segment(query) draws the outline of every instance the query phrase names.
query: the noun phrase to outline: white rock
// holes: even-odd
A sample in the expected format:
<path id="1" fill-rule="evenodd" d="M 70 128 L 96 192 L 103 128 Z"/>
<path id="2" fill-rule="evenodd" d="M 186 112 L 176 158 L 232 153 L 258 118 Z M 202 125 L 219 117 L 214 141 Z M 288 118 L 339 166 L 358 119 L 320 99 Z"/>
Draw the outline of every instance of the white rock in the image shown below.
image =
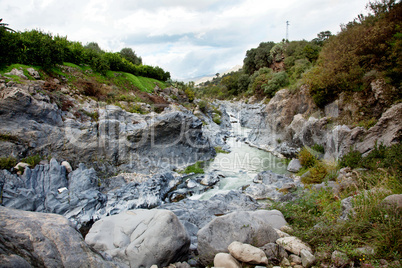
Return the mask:
<path id="1" fill-rule="evenodd" d="M 21 168 L 21 169 L 25 169 L 26 167 L 30 167 L 30 164 L 22 162 L 19 162 L 14 168 L 14 169 L 18 169 L 17 170 Z"/>
<path id="2" fill-rule="evenodd" d="M 69 189 L 65 188 L 67 187 L 63 187 L 58 189 L 58 193 L 60 194 Z"/>
<path id="3" fill-rule="evenodd" d="M 290 235 L 278 229 L 275 229 L 275 230 L 279 236 L 281 238 L 286 237 L 290 237 Z"/>
<path id="4" fill-rule="evenodd" d="M 70 164 L 68 163 L 70 162 L 64 161 L 60 164 L 65 167 L 67 172 L 68 173 L 72 172 L 72 168 Z"/>
<path id="5" fill-rule="evenodd" d="M 240 242 L 235 241 L 230 244 L 228 248 L 230 254 L 238 260 L 246 263 L 255 264 L 263 264 L 267 265 L 268 264 L 268 260 L 263 250 L 260 249 L 248 244 L 244 244 Z"/>
<path id="6" fill-rule="evenodd" d="M 29 74 L 30 75 L 36 79 L 40 79 L 40 75 L 39 72 L 32 68 L 28 68 L 27 70 Z"/>
<path id="7" fill-rule="evenodd" d="M 234 257 L 227 253 L 217 253 L 214 259 L 214 267 L 233 268 L 241 268 L 242 266 L 240 264 Z"/>
<path id="8" fill-rule="evenodd" d="M 314 264 L 315 260 L 315 258 L 313 254 L 309 251 L 305 249 L 302 249 L 301 252 L 301 259 L 303 267 L 309 268 L 310 267 Z"/>
<path id="9" fill-rule="evenodd" d="M 291 236 L 290 237 L 286 237 L 277 239 L 276 242 L 276 243 L 284 248 L 289 251 L 297 255 L 300 255 L 301 250 L 304 249 L 308 250 L 308 251 L 312 252 L 311 248 L 299 239 L 297 237 Z"/>

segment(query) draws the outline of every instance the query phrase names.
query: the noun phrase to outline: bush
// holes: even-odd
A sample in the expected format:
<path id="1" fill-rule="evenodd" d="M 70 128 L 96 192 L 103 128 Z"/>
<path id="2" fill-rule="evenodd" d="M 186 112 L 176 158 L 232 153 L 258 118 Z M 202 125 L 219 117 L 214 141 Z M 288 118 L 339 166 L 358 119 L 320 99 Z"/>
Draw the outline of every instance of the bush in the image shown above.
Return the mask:
<path id="1" fill-rule="evenodd" d="M 205 100 L 201 100 L 198 104 L 199 109 L 205 114 L 207 113 L 208 109 L 208 104 Z"/>
<path id="2" fill-rule="evenodd" d="M 8 170 L 12 168 L 17 164 L 17 160 L 15 158 L 11 157 L 3 157 L 1 158 L 0 159 L 0 170 L 2 169 L 6 169 Z"/>
<path id="3" fill-rule="evenodd" d="M 324 164 L 322 162 L 318 161 L 317 161 L 315 165 L 309 169 L 310 173 L 310 175 L 308 176 L 302 177 L 301 181 L 305 184 L 318 184 L 323 182 L 328 173 L 326 168 Z"/>
<path id="4" fill-rule="evenodd" d="M 275 92 L 279 90 L 279 89 L 288 85 L 289 83 L 289 81 L 287 73 L 283 71 L 284 72 L 275 73 L 273 74 L 271 79 L 264 85 L 262 87 L 264 91 L 264 94 L 271 98 L 275 95 Z"/>
<path id="5" fill-rule="evenodd" d="M 185 93 L 187 96 L 189 100 L 189 102 L 193 102 L 194 101 L 195 95 L 194 91 L 193 91 L 189 88 L 188 87 L 185 91 Z"/>
<path id="6" fill-rule="evenodd" d="M 321 154 L 324 154 L 325 152 L 325 150 L 323 145 L 315 144 L 310 148 L 313 150 Z"/>
<path id="7" fill-rule="evenodd" d="M 316 164 L 317 160 L 315 156 L 305 147 L 303 147 L 301 151 L 298 154 L 298 158 L 302 166 L 307 168 L 312 167 Z"/>
<path id="8" fill-rule="evenodd" d="M 193 173 L 198 174 L 204 174 L 203 166 L 203 162 L 201 161 L 199 161 L 194 164 L 190 166 L 186 167 L 186 169 L 184 171 L 185 174 Z"/>
<path id="9" fill-rule="evenodd" d="M 214 122 L 219 125 L 221 124 L 221 116 L 219 114 L 215 114 L 213 118 L 213 122 Z"/>
<path id="10" fill-rule="evenodd" d="M 42 161 L 43 159 L 44 158 L 39 155 L 35 155 L 31 156 L 21 159 L 20 162 L 26 163 L 30 165 L 31 168 L 33 168 L 40 163 L 41 159 Z"/>

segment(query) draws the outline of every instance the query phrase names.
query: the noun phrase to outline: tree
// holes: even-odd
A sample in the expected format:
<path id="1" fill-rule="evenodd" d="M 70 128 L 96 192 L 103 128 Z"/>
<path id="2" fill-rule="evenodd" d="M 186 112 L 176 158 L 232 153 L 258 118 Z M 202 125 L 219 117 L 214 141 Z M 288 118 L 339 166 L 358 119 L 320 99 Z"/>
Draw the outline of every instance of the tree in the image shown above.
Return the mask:
<path id="1" fill-rule="evenodd" d="M 141 65 L 142 63 L 142 58 L 137 56 L 134 51 L 130 48 L 124 48 L 120 51 L 120 55 L 127 60 L 135 65 Z"/>
<path id="2" fill-rule="evenodd" d="M 7 28 L 8 24 L 4 23 L 2 23 L 2 20 L 4 19 L 0 19 L 0 27 L 5 29 L 6 30 L 13 32 L 16 32 L 14 30 L 8 27 Z"/>
<path id="3" fill-rule="evenodd" d="M 96 42 L 91 42 L 86 45 L 85 46 L 86 49 L 92 50 L 99 53 L 104 53 L 104 52 Z"/>

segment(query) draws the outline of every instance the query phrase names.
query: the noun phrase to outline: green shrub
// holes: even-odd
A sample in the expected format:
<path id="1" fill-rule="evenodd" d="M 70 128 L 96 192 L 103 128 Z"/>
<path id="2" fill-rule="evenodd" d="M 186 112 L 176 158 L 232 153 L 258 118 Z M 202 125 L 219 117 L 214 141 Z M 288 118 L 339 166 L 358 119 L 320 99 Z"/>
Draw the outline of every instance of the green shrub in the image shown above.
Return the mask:
<path id="1" fill-rule="evenodd" d="M 31 156 L 21 159 L 20 162 L 26 163 L 30 165 L 31 168 L 33 168 L 40 163 L 41 159 L 42 161 L 43 159 L 44 158 L 39 155 L 35 155 Z"/>
<path id="2" fill-rule="evenodd" d="M 203 166 L 203 162 L 201 161 L 199 161 L 194 164 L 190 166 L 186 167 L 186 169 L 184 171 L 185 174 L 193 173 L 198 174 L 204 174 Z"/>
<path id="3" fill-rule="evenodd" d="M 0 159 L 0 170 L 3 169 L 8 169 L 8 170 L 12 168 L 17 164 L 17 160 L 15 158 L 11 157 L 3 157 L 1 158 Z"/>
<path id="4" fill-rule="evenodd" d="M 187 96 L 189 100 L 189 102 L 193 102 L 193 101 L 195 97 L 195 95 L 194 91 L 189 88 L 188 87 L 185 91 L 185 93 Z"/>
<path id="5" fill-rule="evenodd" d="M 360 166 L 361 165 L 362 157 L 361 153 L 359 151 L 355 150 L 351 150 L 350 152 L 341 157 L 340 161 L 339 162 L 340 167 L 347 167 L 356 168 Z"/>
<path id="6" fill-rule="evenodd" d="M 201 100 L 198 104 L 199 109 L 205 114 L 206 112 L 207 114 L 208 108 L 208 104 L 205 100 Z"/>
<path id="7" fill-rule="evenodd" d="M 315 144 L 310 148 L 313 150 L 321 154 L 324 154 L 325 152 L 325 150 L 323 145 Z"/>
<path id="8" fill-rule="evenodd" d="M 310 175 L 308 176 L 302 177 L 301 181 L 305 184 L 318 184 L 323 182 L 328 173 L 326 168 L 324 164 L 322 162 L 318 161 L 317 161 L 315 165 L 309 169 L 310 173 Z"/>
<path id="9" fill-rule="evenodd" d="M 19 139 L 15 136 L 8 134 L 4 133 L 0 133 L 0 141 L 7 141 L 14 142 L 18 142 Z"/>
<path id="10" fill-rule="evenodd" d="M 301 151 L 298 154 L 298 158 L 300 162 L 303 167 L 312 167 L 316 164 L 317 160 L 315 156 L 305 147 L 303 147 Z"/>
<path id="11" fill-rule="evenodd" d="M 271 79 L 267 81 L 268 82 L 264 85 L 262 87 L 264 91 L 264 94 L 268 96 L 268 97 L 272 97 L 274 96 L 276 91 L 277 91 L 281 88 L 287 86 L 289 83 L 289 81 L 287 73 L 283 71 L 283 72 L 274 73 Z"/>
<path id="12" fill-rule="evenodd" d="M 213 122 L 214 122 L 219 125 L 221 124 L 221 115 L 219 114 L 215 114 L 213 117 Z"/>

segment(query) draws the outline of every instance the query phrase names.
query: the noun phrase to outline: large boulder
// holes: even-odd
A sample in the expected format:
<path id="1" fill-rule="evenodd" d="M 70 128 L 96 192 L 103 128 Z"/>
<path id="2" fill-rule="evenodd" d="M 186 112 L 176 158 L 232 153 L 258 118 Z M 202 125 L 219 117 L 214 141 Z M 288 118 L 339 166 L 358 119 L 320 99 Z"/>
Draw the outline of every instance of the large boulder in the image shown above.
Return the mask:
<path id="1" fill-rule="evenodd" d="M 128 211 L 101 219 L 94 224 L 87 235 L 85 241 L 94 248 L 113 258 L 117 262 L 132 267 L 149 267 L 155 264 L 161 267 L 167 266 L 171 263 L 185 259 L 187 256 L 190 244 L 190 239 L 184 227 L 178 219 L 172 212 L 165 210 L 145 210 L 139 209 Z"/>
<path id="2" fill-rule="evenodd" d="M 195 200 L 187 199 L 174 203 L 167 203 L 160 206 L 161 209 L 168 209 L 175 213 L 182 223 L 183 223 L 191 237 L 191 249 L 197 249 L 197 232 L 212 220 L 217 217 L 236 211 L 253 211 L 260 207 L 257 202 L 252 198 L 237 191 L 231 191 L 226 194 L 219 194 L 214 196 L 208 200 Z"/>
<path id="3" fill-rule="evenodd" d="M 274 228 L 279 228 L 286 224 L 282 214 L 276 210 L 269 211 L 265 210 L 260 210 L 256 211 L 246 211 L 234 212 L 227 215 L 215 218 L 201 229 L 198 233 L 198 246 L 199 260 L 201 264 L 206 265 L 212 263 L 215 255 L 220 252 L 228 253 L 228 247 L 232 242 L 237 241 L 243 243 L 250 244 L 254 246 L 259 247 L 271 242 L 275 242 L 279 237 Z"/>
<path id="4" fill-rule="evenodd" d="M 113 263 L 106 260 L 87 245 L 80 234 L 74 229 L 66 218 L 60 215 L 45 213 L 28 212 L 4 207 L 0 206 L 0 266 L 5 267 L 116 267 Z"/>
<path id="5" fill-rule="evenodd" d="M 271 171 L 263 171 L 258 174 L 254 179 L 252 184 L 249 185 L 245 191 L 245 195 L 246 194 L 256 199 L 265 199 L 269 198 L 275 200 L 277 200 L 283 196 L 283 193 L 277 191 L 287 184 L 294 183 L 294 180 L 290 178 L 283 175 L 277 174 Z"/>

